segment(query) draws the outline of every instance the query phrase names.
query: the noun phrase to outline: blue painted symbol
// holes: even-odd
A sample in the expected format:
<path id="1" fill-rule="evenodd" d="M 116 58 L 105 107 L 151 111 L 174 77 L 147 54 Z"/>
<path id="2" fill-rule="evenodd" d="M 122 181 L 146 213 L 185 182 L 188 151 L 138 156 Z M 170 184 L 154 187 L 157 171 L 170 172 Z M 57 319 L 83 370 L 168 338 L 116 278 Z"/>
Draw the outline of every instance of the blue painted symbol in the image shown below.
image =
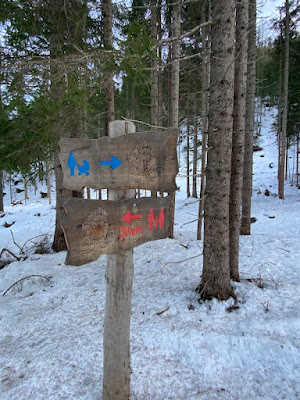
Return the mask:
<path id="1" fill-rule="evenodd" d="M 117 158 L 113 156 L 111 156 L 111 161 L 100 161 L 100 165 L 110 165 L 112 169 L 114 169 L 121 165 L 122 163 L 122 161 Z"/>
<path id="2" fill-rule="evenodd" d="M 83 161 L 83 165 L 80 165 L 77 163 L 73 154 L 73 152 L 70 152 L 69 158 L 68 161 L 68 166 L 70 170 L 70 175 L 74 177 L 76 165 L 78 170 L 78 175 L 80 176 L 84 173 L 87 175 L 85 176 L 89 176 L 89 162 L 85 160 Z"/>

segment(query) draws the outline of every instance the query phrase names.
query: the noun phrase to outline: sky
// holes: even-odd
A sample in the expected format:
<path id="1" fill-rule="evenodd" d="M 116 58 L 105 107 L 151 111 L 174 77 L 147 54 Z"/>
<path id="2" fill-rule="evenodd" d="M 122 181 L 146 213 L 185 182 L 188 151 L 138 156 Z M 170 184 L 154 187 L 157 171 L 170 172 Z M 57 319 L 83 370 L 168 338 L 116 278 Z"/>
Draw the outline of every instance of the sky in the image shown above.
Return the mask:
<path id="1" fill-rule="evenodd" d="M 278 7 L 283 6 L 285 2 L 284 0 L 258 0 L 257 5 L 257 15 L 258 27 L 262 29 L 263 29 L 263 33 L 266 38 L 270 36 L 273 37 L 275 36 L 275 32 L 271 30 L 272 24 L 271 20 L 275 18 L 277 19 L 279 18 L 279 14 Z"/>

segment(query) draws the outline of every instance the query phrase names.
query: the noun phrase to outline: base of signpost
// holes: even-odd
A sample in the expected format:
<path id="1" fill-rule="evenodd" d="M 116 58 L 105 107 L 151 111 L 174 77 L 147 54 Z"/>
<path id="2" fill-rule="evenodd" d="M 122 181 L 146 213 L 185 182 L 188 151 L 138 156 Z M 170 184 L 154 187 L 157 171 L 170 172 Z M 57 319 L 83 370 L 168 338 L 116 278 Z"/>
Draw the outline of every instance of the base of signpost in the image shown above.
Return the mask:
<path id="1" fill-rule="evenodd" d="M 130 396 L 130 328 L 131 308 L 132 290 L 134 270 L 133 261 L 133 249 L 125 251 L 121 251 L 117 254 L 107 256 L 106 283 L 106 300 L 104 326 L 103 349 L 103 400 L 129 400 Z M 131 133 L 135 131 L 135 127 L 133 123 L 125 121 L 114 121 L 109 124 L 109 137 L 116 137 L 127 133 Z M 109 190 L 109 200 L 117 200 L 135 198 L 135 190 L 121 191 L 123 190 Z"/>
<path id="2" fill-rule="evenodd" d="M 129 250 L 119 254 L 108 256 L 106 275 L 107 284 L 106 287 L 106 302 L 104 332 L 104 359 L 103 382 L 103 400 L 129 400 L 130 396 L 130 325 L 131 307 L 133 272 L 133 251 Z"/>

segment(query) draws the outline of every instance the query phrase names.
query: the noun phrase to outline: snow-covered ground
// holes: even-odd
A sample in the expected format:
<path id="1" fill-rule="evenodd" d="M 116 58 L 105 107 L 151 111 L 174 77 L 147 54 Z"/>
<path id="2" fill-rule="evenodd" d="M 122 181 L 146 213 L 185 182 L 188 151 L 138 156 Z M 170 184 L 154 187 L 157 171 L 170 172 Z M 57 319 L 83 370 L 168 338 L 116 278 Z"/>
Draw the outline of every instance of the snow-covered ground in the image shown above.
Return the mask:
<path id="1" fill-rule="evenodd" d="M 300 190 L 286 183 L 286 199 L 280 201 L 276 195 L 277 153 L 275 135 L 271 132 L 272 112 L 268 111 L 264 116 L 262 134 L 258 144 L 264 149 L 254 154 L 253 216 L 258 219 L 252 226 L 252 235 L 241 237 L 240 260 L 241 282 L 234 285 L 238 300 L 235 309 L 233 299 L 226 302 L 211 301 L 199 303 L 195 289 L 200 281 L 202 266 L 202 242 L 196 240 L 196 222 L 185 224 L 197 218 L 198 204 L 186 199 L 184 178 L 179 178 L 178 183 L 181 187 L 176 200 L 175 238 L 146 243 L 134 250 L 135 273 L 132 306 L 131 341 L 131 400 L 255 400 L 300 399 L 300 327 L 299 316 L 300 282 Z M 102 398 L 102 341 L 104 313 L 106 256 L 101 256 L 98 261 L 79 267 L 64 266 L 66 252 L 57 254 L 33 254 L 24 261 L 15 261 L 0 270 L 0 294 L 4 293 L 15 282 L 29 275 L 45 275 L 50 281 L 37 277 L 16 285 L 0 298 L 0 400 L 94 400 Z M 28 239 L 35 238 L 26 244 L 26 250 L 42 239 L 44 234 L 54 234 L 55 212 L 48 202 L 31 192 L 26 205 L 9 206 L 9 194 L 6 195 L 5 216 L 0 219 L 0 250 L 5 247 L 18 256 L 20 249 Z M 11 227 L 5 228 L 2 224 L 15 222 Z M 264 196 L 267 188 L 271 196 Z"/>

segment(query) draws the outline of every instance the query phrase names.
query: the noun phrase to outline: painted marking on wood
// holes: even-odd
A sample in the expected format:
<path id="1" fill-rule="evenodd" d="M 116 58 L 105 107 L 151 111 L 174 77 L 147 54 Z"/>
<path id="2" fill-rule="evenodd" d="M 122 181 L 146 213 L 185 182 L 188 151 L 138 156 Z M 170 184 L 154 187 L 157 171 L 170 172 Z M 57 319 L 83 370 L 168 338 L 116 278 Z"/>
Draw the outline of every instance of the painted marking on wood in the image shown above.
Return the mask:
<path id="1" fill-rule="evenodd" d="M 155 218 L 153 210 L 154 209 L 150 209 L 150 212 L 148 216 L 149 230 L 149 231 L 153 231 L 153 226 L 154 228 L 154 229 L 158 229 L 158 223 L 160 227 L 162 230 L 164 223 L 165 219 L 165 215 L 164 210 L 165 209 L 161 208 L 159 216 L 156 216 Z"/>
<path id="2" fill-rule="evenodd" d="M 119 238 L 121 238 L 129 236 L 133 236 L 137 235 L 142 234 L 142 226 L 139 226 L 131 229 L 129 225 L 124 226 L 120 226 L 120 231 Z"/>
<path id="3" fill-rule="evenodd" d="M 140 214 L 133 215 L 131 211 L 130 211 L 121 219 L 124 221 L 130 224 L 131 224 L 132 220 L 139 219 L 143 218 L 142 217 L 142 215 Z"/>
<path id="4" fill-rule="evenodd" d="M 99 162 L 100 166 L 104 166 L 106 165 L 111 166 L 112 169 L 114 169 L 118 167 L 122 164 L 122 161 L 117 158 L 118 157 L 111 156 L 111 161 L 101 161 Z"/>
<path id="5" fill-rule="evenodd" d="M 75 175 L 75 169 L 77 166 L 78 172 L 78 176 L 80 176 L 84 173 L 87 175 L 85 176 L 89 176 L 89 170 L 90 166 L 88 161 L 84 160 L 83 161 L 83 165 L 78 164 L 76 161 L 72 151 L 71 151 L 69 155 L 68 162 L 68 166 L 70 170 L 70 175 L 73 176 Z"/>

